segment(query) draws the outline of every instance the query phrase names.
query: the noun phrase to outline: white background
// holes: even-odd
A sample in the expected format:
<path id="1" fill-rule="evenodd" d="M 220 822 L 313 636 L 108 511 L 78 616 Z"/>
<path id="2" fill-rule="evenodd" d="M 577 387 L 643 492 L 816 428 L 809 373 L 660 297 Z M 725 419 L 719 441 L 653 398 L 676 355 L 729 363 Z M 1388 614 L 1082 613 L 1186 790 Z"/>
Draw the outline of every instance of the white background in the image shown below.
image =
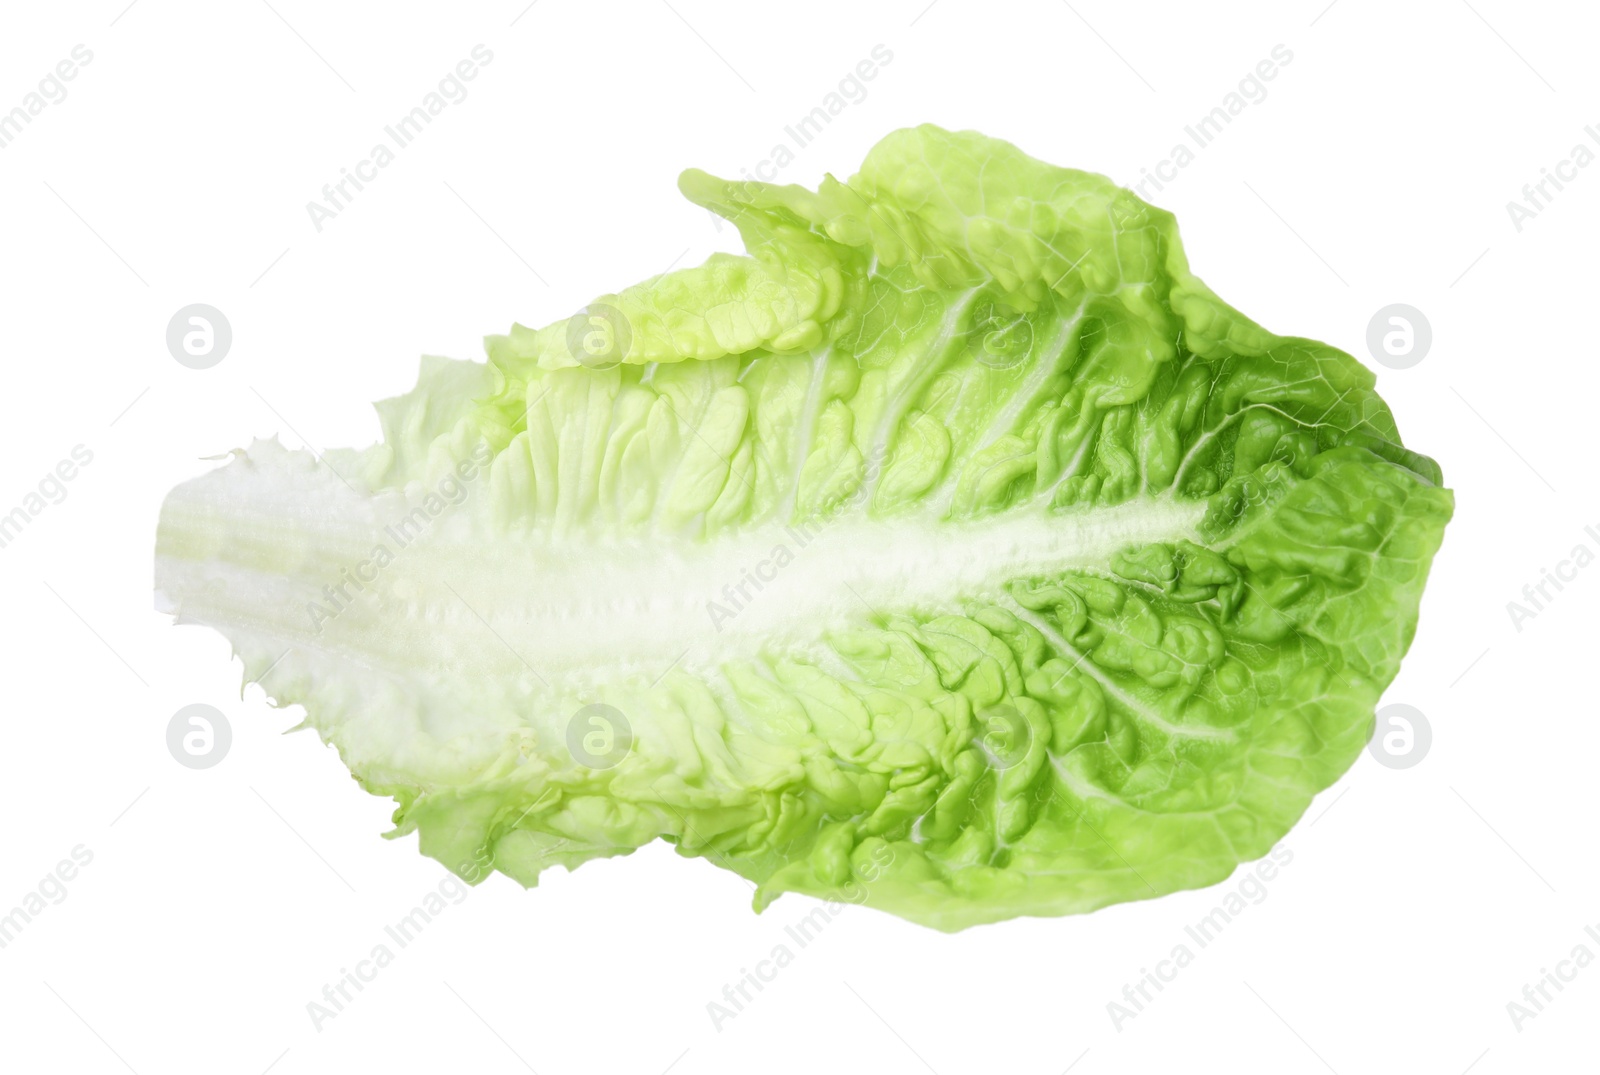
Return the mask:
<path id="1" fill-rule="evenodd" d="M 0 755 L 0 911 L 20 900 L 80 843 L 94 859 L 0 954 L 0 1068 L 91 1072 L 606 1071 L 1158 1072 L 1503 1072 L 1592 1070 L 1600 964 L 1586 969 L 1536 1018 L 1515 1028 L 1506 1004 L 1600 926 L 1600 873 L 1595 864 L 1597 565 L 1517 630 L 1506 607 L 1600 525 L 1594 474 L 1596 233 L 1600 168 L 1592 165 L 1518 232 L 1505 206 L 1599 125 L 1593 13 L 1576 4 L 1476 1 L 1122 5 L 1100 0 L 724 3 L 711 0 L 425 4 L 112 1 L 6 8 L 0 19 L 0 110 L 9 109 L 80 42 L 95 58 L 0 155 L 1 512 L 13 507 L 80 442 L 95 459 L 0 556 L 6 700 Z M 661 846 L 548 877 L 531 893 L 498 875 L 449 909 L 339 1016 L 315 1029 L 305 1006 L 445 876 L 408 841 L 380 840 L 391 806 L 354 786 L 334 754 L 240 682 L 224 640 L 151 611 L 153 523 L 164 491 L 256 435 L 324 448 L 373 440 L 371 401 L 409 388 L 421 352 L 478 358 L 482 334 L 564 318 L 593 296 L 738 242 L 674 189 L 684 166 L 732 176 L 754 166 L 880 42 L 894 59 L 780 178 L 847 177 L 888 130 L 926 120 L 1001 136 L 1044 159 L 1134 182 L 1279 43 L 1293 62 L 1155 201 L 1177 212 L 1193 266 L 1220 295 L 1273 329 L 1325 339 L 1364 357 L 1367 321 L 1389 302 L 1414 304 L 1432 321 L 1433 347 L 1421 364 L 1379 376 L 1408 443 L 1438 458 L 1459 498 L 1404 669 L 1384 700 L 1422 709 L 1435 739 L 1421 765 L 1395 772 L 1365 756 L 1284 841 L 1295 857 L 1254 905 L 1134 1019 L 1115 1027 L 1106 1007 L 1238 883 L 1058 920 L 1019 920 L 945 936 L 866 909 L 847 911 L 734 1020 L 715 1028 L 705 1008 L 812 906 L 792 895 L 755 917 L 743 880 Z M 304 208 L 480 42 L 495 58 L 453 106 L 319 234 Z M 170 715 L 192 701 L 220 706 L 235 734 L 226 760 L 205 772 L 176 765 L 163 740 Z M 163 342 L 172 313 L 195 301 L 218 306 L 233 324 L 233 350 L 212 370 L 179 367 Z"/>

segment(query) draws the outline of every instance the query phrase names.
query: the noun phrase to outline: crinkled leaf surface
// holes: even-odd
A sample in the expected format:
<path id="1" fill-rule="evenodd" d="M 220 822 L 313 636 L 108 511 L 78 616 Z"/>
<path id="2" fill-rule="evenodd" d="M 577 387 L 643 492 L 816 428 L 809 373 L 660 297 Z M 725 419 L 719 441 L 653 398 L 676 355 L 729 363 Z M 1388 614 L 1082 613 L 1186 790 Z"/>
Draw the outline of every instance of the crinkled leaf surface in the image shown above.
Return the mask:
<path id="1" fill-rule="evenodd" d="M 758 883 L 757 907 L 786 891 L 846 897 L 946 931 L 1018 915 L 1059 915 L 1214 883 L 1270 848 L 1364 748 L 1376 703 L 1412 638 L 1427 570 L 1453 506 L 1434 461 L 1406 449 L 1368 370 L 1332 346 L 1268 332 L 1224 303 L 1190 272 L 1172 217 L 1097 175 L 1048 166 L 985 136 L 924 127 L 890 134 L 848 183 L 826 178 L 816 192 L 684 173 L 683 193 L 736 223 L 748 249 L 602 297 L 577 319 L 488 339 L 488 364 L 426 359 L 415 391 L 381 404 L 383 443 L 318 459 L 262 441 L 167 498 L 155 558 L 159 607 L 223 632 L 277 704 L 298 704 L 367 790 L 397 799 L 396 833 L 418 832 L 422 851 L 476 881 L 487 864 L 531 887 L 545 868 L 625 853 L 659 837 Z"/>

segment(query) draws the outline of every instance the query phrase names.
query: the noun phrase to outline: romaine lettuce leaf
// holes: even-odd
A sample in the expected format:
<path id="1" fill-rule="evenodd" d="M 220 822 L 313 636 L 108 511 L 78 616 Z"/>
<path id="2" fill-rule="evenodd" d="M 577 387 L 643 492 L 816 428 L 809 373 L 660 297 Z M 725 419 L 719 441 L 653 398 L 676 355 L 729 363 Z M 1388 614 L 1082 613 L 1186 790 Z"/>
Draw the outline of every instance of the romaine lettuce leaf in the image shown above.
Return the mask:
<path id="1" fill-rule="evenodd" d="M 684 173 L 682 192 L 736 224 L 748 249 L 606 295 L 573 318 L 488 339 L 488 364 L 426 358 L 415 391 L 380 404 L 383 443 L 322 458 L 263 441 L 168 495 L 156 539 L 158 607 L 222 632 L 277 705 L 298 704 L 367 790 L 397 799 L 395 834 L 419 833 L 421 850 L 474 882 L 492 867 L 531 887 L 543 871 L 665 840 L 756 882 L 758 908 L 785 891 L 839 895 L 948 931 L 1017 915 L 1059 915 L 1211 884 L 1268 850 L 1359 754 L 1414 631 L 1423 584 L 1453 506 L 1435 462 L 1406 448 L 1368 370 L 1333 346 L 1268 332 L 1217 298 L 1189 269 L 1172 216 L 1097 175 L 1049 166 L 988 137 L 923 126 L 887 136 L 848 183 L 827 177 L 816 191 Z"/>

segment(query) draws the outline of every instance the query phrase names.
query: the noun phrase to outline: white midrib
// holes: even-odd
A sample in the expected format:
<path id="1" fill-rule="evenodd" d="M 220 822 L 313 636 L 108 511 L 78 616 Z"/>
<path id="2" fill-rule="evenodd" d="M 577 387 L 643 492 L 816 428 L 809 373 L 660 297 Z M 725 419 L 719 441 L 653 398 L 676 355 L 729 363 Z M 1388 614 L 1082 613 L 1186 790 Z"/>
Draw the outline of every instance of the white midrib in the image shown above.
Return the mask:
<path id="1" fill-rule="evenodd" d="M 440 518 L 424 536 L 402 547 L 384 529 L 397 512 L 342 495 L 337 529 L 320 512 L 274 513 L 257 488 L 234 512 L 211 493 L 187 504 L 181 486 L 163 511 L 163 555 L 157 559 L 158 586 L 167 604 L 224 631 L 245 625 L 289 645 L 360 655 L 363 662 L 402 671 L 428 668 L 484 674 L 521 673 L 525 662 L 545 678 L 631 666 L 704 668 L 761 651 L 814 650 L 828 631 L 869 624 L 877 614 L 958 612 L 977 601 L 1001 601 L 1009 581 L 1076 567 L 1100 567 L 1127 545 L 1192 536 L 1205 505 L 1147 498 L 1112 508 L 1054 514 L 1033 505 L 990 518 L 958 523 L 911 516 L 883 520 L 849 517 L 801 526 L 766 525 L 701 543 L 654 536 L 495 534 L 466 508 Z M 358 588 L 346 581 L 343 597 L 327 598 L 324 588 L 360 576 L 374 576 Z M 278 546 L 297 549 L 294 567 L 274 562 Z M 371 554 L 382 544 L 393 561 L 379 568 Z M 332 614 L 314 630 L 311 608 Z M 368 518 L 349 516 L 359 506 Z"/>

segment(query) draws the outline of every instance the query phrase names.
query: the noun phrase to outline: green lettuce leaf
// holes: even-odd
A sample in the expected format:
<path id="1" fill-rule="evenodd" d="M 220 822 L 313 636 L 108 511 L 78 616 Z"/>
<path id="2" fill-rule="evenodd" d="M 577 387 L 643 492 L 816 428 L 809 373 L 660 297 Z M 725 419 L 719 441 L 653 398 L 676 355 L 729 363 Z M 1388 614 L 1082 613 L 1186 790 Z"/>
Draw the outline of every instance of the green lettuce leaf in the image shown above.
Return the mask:
<path id="1" fill-rule="evenodd" d="M 757 909 L 787 890 L 866 904 L 944 930 L 1021 915 L 1059 915 L 1211 884 L 1268 850 L 1364 749 L 1377 701 L 1413 637 L 1424 580 L 1453 506 L 1435 462 L 1404 447 L 1370 372 L 1335 347 L 1268 332 L 1220 300 L 1189 270 L 1173 218 L 1099 176 L 1042 164 L 999 140 L 927 126 L 890 134 L 847 183 L 828 176 L 816 191 L 684 173 L 682 192 L 736 224 L 748 249 L 603 296 L 573 318 L 488 339 L 488 364 L 426 358 L 415 391 L 380 404 L 382 444 L 318 457 L 262 441 L 168 495 L 156 539 L 158 607 L 222 632 L 277 705 L 296 704 L 368 791 L 398 800 L 395 835 L 418 832 L 422 851 L 474 882 L 496 869 L 531 887 L 542 872 L 664 840 L 754 881 Z"/>

